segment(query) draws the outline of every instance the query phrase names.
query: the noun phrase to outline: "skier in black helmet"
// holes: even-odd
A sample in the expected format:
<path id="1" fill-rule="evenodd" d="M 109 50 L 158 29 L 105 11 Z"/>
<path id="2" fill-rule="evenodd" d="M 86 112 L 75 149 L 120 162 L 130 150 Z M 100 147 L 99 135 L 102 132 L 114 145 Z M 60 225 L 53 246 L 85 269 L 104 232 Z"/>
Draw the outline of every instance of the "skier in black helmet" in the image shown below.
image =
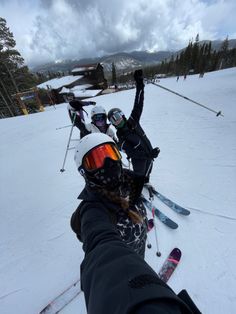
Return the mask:
<path id="1" fill-rule="evenodd" d="M 79 142 L 75 152 L 75 160 L 77 168 L 84 178 L 86 185 L 84 189 L 78 198 L 83 200 L 72 216 L 71 223 L 72 228 L 76 233 L 78 238 L 83 242 L 83 235 L 81 235 L 80 217 L 80 213 L 84 208 L 96 206 L 106 208 L 109 212 L 109 214 L 121 237 L 136 253 L 143 257 L 145 252 L 145 246 L 148 221 L 147 223 L 146 211 L 139 198 L 143 187 L 144 181 L 142 177 L 136 175 L 134 172 L 127 169 L 122 169 L 121 156 L 117 146 L 113 140 L 107 135 L 100 133 L 93 133 L 82 138 Z"/>
<path id="2" fill-rule="evenodd" d="M 108 113 L 108 118 L 117 131 L 117 135 L 119 142 L 119 148 L 126 153 L 128 158 L 130 158 L 132 163 L 133 169 L 135 173 L 141 176 L 145 176 L 145 183 L 149 182 L 149 177 L 151 172 L 153 160 L 157 157 L 160 151 L 159 147 L 153 148 L 150 142 L 140 124 L 140 120 L 143 109 L 144 95 L 144 91 L 143 74 L 142 70 L 136 70 L 134 74 L 134 78 L 136 83 L 136 92 L 134 104 L 133 109 L 129 118 L 127 120 L 124 114 L 119 108 L 115 108 L 111 109 Z"/>

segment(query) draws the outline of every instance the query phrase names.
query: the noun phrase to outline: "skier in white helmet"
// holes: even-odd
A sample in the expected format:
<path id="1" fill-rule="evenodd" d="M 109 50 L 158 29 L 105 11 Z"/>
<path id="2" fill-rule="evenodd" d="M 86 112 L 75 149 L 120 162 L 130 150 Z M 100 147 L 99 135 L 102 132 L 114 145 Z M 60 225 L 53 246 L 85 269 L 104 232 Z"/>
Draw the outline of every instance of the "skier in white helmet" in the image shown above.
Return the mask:
<path id="1" fill-rule="evenodd" d="M 86 185 L 84 189 L 80 194 L 78 198 L 83 200 L 73 215 L 71 221 L 71 225 L 78 238 L 83 242 L 83 235 L 81 235 L 80 222 L 80 213 L 81 209 L 87 206 L 95 206 L 107 208 L 114 223 L 122 239 L 140 256 L 144 257 L 147 228 L 147 222 L 146 211 L 141 201 L 140 197 L 144 182 L 143 178 L 136 175 L 133 171 L 122 168 L 121 155 L 114 141 L 107 135 L 100 133 L 94 133 L 81 138 L 75 151 L 75 161 L 78 170 L 85 180 Z"/>
<path id="2" fill-rule="evenodd" d="M 78 198 L 82 201 L 71 217 L 71 226 L 79 240 L 83 242 L 84 258 L 81 264 L 80 271 L 81 287 L 84 294 L 88 313 L 102 314 L 107 313 L 126 314 L 130 313 L 137 314 L 152 313 L 167 314 L 201 314 L 185 290 L 181 291 L 178 297 L 158 276 L 144 260 L 144 253 L 147 229 L 146 220 L 146 212 L 140 208 L 138 201 L 143 184 L 134 172 L 126 169 L 122 169 L 121 156 L 115 142 L 108 136 L 101 133 L 93 133 L 81 138 L 75 151 L 75 158 L 76 166 L 80 173 L 85 178 L 86 186 Z"/>
<path id="3" fill-rule="evenodd" d="M 88 134 L 93 133 L 104 133 L 111 137 L 114 141 L 118 142 L 114 132 L 111 127 L 111 123 L 107 123 L 107 115 L 105 109 L 101 106 L 94 106 L 91 111 L 91 123 L 85 123 L 83 112 L 86 111 L 82 108 L 85 106 L 92 105 L 96 105 L 96 102 L 90 101 L 85 101 L 77 100 L 72 94 L 71 97 L 67 98 L 69 101 L 68 110 L 70 118 L 73 124 L 74 120 L 74 124 L 80 131 L 80 136 L 81 138 Z"/>

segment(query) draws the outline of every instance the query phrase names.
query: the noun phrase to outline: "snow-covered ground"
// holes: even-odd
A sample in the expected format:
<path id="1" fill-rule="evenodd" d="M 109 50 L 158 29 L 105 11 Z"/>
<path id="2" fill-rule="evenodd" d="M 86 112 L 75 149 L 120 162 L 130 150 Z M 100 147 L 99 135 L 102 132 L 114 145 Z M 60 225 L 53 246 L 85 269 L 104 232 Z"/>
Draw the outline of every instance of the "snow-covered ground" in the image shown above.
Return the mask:
<path id="1" fill-rule="evenodd" d="M 208 106 L 217 111 L 221 109 L 225 117 L 217 117 L 212 113 L 179 97 L 150 84 L 145 88 L 145 104 L 141 123 L 154 146 L 160 146 L 161 152 L 155 163 L 151 178 L 152 183 L 165 195 L 191 210 L 191 215 L 187 217 L 180 216 L 156 200 L 156 205 L 180 225 L 174 232 L 157 220 L 160 249 L 163 255 L 159 258 L 155 256 L 154 230 L 149 237 L 154 247 L 146 252 L 146 260 L 157 271 L 172 248 L 178 246 L 182 251 L 182 260 L 168 284 L 177 292 L 186 288 L 202 312 L 206 314 L 236 313 L 236 277 L 235 273 L 236 257 L 236 192 L 236 68 L 211 73 L 207 73 L 200 79 L 196 76 L 189 76 L 185 82 L 181 76 L 177 83 L 175 78 L 161 80 L 161 84 Z M 70 217 L 78 204 L 77 196 L 84 186 L 83 178 L 77 172 L 73 159 L 73 150 L 69 151 L 65 173 L 60 173 L 69 134 L 71 128 L 58 129 L 56 128 L 70 124 L 65 103 L 42 113 L 0 120 L 0 144 L 1 148 L 0 195 L 1 202 L 0 223 L 0 314 L 37 314 L 51 300 L 77 279 L 80 275 L 80 264 L 83 258 L 82 247 L 69 227 Z M 93 98 L 108 110 L 113 107 L 120 107 L 128 116 L 132 108 L 135 89 Z M 61 313 L 86 313 L 82 293 L 80 297 L 64 309 Z M 79 132 L 74 130 L 73 139 L 78 138 Z"/>

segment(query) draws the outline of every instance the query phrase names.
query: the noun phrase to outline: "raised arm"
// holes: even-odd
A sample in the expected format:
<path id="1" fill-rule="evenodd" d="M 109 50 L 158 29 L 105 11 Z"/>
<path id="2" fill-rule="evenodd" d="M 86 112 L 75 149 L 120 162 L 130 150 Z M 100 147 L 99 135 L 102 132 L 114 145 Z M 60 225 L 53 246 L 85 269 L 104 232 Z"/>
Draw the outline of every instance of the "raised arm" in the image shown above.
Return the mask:
<path id="1" fill-rule="evenodd" d="M 140 121 L 140 120 L 143 109 L 144 97 L 144 91 L 143 74 L 142 70 L 136 70 L 134 73 L 134 77 L 136 84 L 136 92 L 134 104 L 133 109 L 130 116 L 129 121 L 132 125 L 136 125 L 134 124 Z"/>
<path id="2" fill-rule="evenodd" d="M 69 102 L 68 109 L 69 115 L 72 122 L 79 129 L 81 133 L 81 137 L 82 137 L 90 133 L 90 131 L 86 129 L 83 113 L 83 107 L 86 106 L 90 105 L 94 105 L 96 104 L 95 102 L 87 101 L 75 100 L 73 100 Z"/>

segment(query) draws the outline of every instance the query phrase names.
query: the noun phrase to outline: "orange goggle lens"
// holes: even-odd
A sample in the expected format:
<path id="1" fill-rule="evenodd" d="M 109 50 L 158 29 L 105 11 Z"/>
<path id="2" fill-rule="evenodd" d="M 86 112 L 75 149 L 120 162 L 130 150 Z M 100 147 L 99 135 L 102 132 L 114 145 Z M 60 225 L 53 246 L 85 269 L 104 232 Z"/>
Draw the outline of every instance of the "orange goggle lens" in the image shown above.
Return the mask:
<path id="1" fill-rule="evenodd" d="M 119 150 L 113 144 L 109 144 L 107 143 L 94 148 L 85 155 L 83 159 L 83 165 L 86 170 L 90 171 L 98 169 L 102 167 L 106 158 L 111 158 L 111 159 L 116 161 L 121 159 L 121 156 Z"/>

